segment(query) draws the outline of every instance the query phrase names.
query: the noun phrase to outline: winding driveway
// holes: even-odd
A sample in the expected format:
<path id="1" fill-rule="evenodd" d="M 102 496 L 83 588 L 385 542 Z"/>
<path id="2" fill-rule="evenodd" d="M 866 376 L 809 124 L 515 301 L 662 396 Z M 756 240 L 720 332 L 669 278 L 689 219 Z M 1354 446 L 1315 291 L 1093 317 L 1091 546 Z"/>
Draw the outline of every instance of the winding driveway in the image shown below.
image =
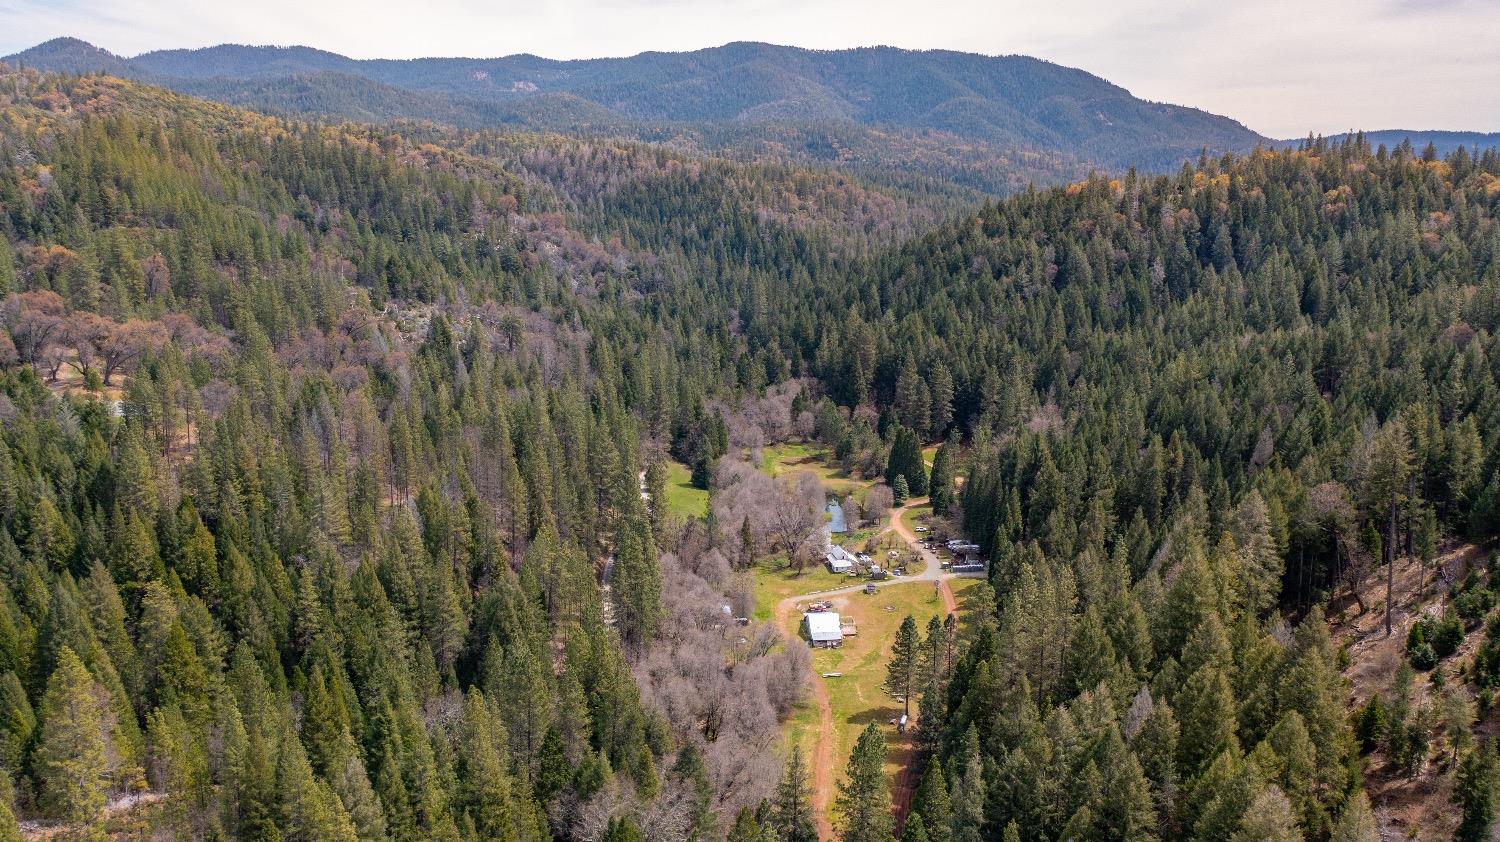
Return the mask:
<path id="1" fill-rule="evenodd" d="M 941 597 L 945 614 L 957 612 L 956 599 L 948 583 L 953 578 L 983 578 L 983 574 L 955 574 L 944 571 L 936 554 L 922 547 L 917 537 L 901 520 L 905 511 L 927 504 L 926 497 L 906 501 L 904 506 L 892 510 L 888 523 L 879 534 L 893 531 L 907 543 L 908 547 L 926 562 L 920 573 L 876 582 L 868 582 L 787 597 L 776 605 L 773 616 L 782 633 L 791 641 L 799 636 L 796 607 L 809 599 L 858 593 L 871 583 L 880 588 L 920 583 L 934 583 Z M 835 836 L 829 816 L 829 806 L 832 800 L 835 759 L 830 756 L 835 737 L 833 714 L 827 686 L 821 676 L 814 675 L 812 697 L 819 710 L 818 736 L 810 763 L 812 767 L 812 804 L 819 839 L 830 840 Z M 913 745 L 909 735 L 905 739 L 906 758 L 893 791 L 896 816 L 903 819 L 913 791 L 912 762 Z"/>

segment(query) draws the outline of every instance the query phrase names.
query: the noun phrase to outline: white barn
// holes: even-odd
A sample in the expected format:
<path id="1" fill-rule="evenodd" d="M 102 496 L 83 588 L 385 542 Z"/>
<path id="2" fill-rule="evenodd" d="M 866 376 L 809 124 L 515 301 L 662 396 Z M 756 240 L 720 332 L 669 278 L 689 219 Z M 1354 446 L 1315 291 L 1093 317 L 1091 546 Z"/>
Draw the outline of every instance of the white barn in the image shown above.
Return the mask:
<path id="1" fill-rule="evenodd" d="M 829 648 L 841 645 L 843 634 L 839 614 L 835 612 L 809 612 L 804 614 L 804 627 L 810 643 L 815 646 Z"/>

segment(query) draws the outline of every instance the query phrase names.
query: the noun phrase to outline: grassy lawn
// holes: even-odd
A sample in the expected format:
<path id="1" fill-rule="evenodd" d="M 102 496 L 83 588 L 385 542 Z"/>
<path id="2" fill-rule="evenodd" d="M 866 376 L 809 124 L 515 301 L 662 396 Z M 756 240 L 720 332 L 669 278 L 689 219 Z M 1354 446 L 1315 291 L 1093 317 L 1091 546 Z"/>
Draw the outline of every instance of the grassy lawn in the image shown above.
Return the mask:
<path id="1" fill-rule="evenodd" d="M 704 517 L 709 495 L 708 491 L 694 487 L 691 482 L 691 470 L 681 463 L 674 460 L 667 462 L 666 499 L 668 509 L 672 514 L 685 519 Z"/>
<path id="2" fill-rule="evenodd" d="M 942 605 L 934 588 L 926 582 L 884 587 L 872 596 L 859 593 L 835 598 L 835 610 L 857 622 L 858 635 L 845 640 L 841 649 L 812 651 L 814 673 L 841 672 L 841 677 L 825 679 L 830 693 L 835 735 L 831 749 L 835 781 L 842 781 L 847 759 L 860 732 L 872 720 L 886 729 L 890 746 L 885 771 L 893 782 L 904 753 L 890 721 L 900 716 L 903 707 L 880 688 L 885 678 L 890 645 L 903 618 L 909 613 L 923 632 L 929 619 L 939 614 Z M 801 705 L 787 724 L 787 738 L 801 746 L 806 756 L 810 757 L 818 735 L 818 712 L 815 704 L 810 700 Z M 949 582 L 962 608 L 964 591 L 976 584 L 974 580 L 954 580 Z M 912 720 L 918 710 L 913 704 Z"/>
<path id="3" fill-rule="evenodd" d="M 785 567 L 781 555 L 759 561 L 753 569 L 756 604 L 755 619 L 759 621 L 771 620 L 771 613 L 777 603 L 788 597 L 856 584 L 858 580 L 842 575 L 830 573 L 822 564 L 808 565 L 800 576 L 791 568 Z"/>
<path id="4" fill-rule="evenodd" d="M 960 486 L 967 472 L 967 468 L 964 464 L 964 453 L 960 451 L 952 454 L 955 464 L 955 480 Z M 935 458 L 938 445 L 934 444 L 923 448 L 921 452 L 925 463 L 930 468 Z"/>
<path id="5" fill-rule="evenodd" d="M 932 513 L 931 505 L 921 505 L 902 511 L 901 517 L 903 525 L 915 532 L 916 526 L 928 526 Z"/>
<path id="6" fill-rule="evenodd" d="M 854 547 L 862 545 L 881 531 L 878 527 L 853 530 L 845 533 L 833 534 L 831 537 L 833 542 L 839 546 Z"/>
<path id="7" fill-rule="evenodd" d="M 843 496 L 863 489 L 868 486 L 869 482 L 851 477 L 848 473 L 832 464 L 833 460 L 826 448 L 813 443 L 792 443 L 788 442 L 762 448 L 761 470 L 774 477 L 785 473 L 806 470 L 816 475 L 828 491 Z"/>

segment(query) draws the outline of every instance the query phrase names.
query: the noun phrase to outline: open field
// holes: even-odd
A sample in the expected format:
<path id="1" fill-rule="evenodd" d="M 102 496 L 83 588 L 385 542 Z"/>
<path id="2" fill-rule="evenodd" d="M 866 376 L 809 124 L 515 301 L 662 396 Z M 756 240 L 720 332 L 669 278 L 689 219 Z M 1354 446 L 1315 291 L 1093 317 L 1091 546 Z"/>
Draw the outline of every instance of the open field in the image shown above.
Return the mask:
<path id="1" fill-rule="evenodd" d="M 828 491 L 841 497 L 848 494 L 860 492 L 870 485 L 870 481 L 858 479 L 832 464 L 831 454 L 823 446 L 813 443 L 782 443 L 762 448 L 759 468 L 774 477 L 794 471 L 809 471 L 816 475 Z"/>
<path id="2" fill-rule="evenodd" d="M 898 737 L 890 721 L 900 716 L 903 706 L 882 690 L 891 641 L 904 617 L 910 614 L 924 633 L 927 622 L 942 611 L 937 590 L 925 581 L 886 586 L 871 596 L 861 593 L 833 597 L 834 610 L 856 623 L 858 635 L 846 639 L 840 649 L 812 651 L 813 672 L 817 675 L 840 671 L 842 677 L 813 679 L 826 683 L 833 716 L 834 736 L 830 751 L 833 782 L 841 781 L 848 756 L 861 730 L 871 721 L 884 725 L 889 746 L 885 773 L 894 781 L 906 754 L 906 740 Z M 801 704 L 788 724 L 788 743 L 800 745 L 806 757 L 812 758 L 819 731 L 819 710 L 811 699 Z M 964 595 L 977 580 L 949 580 L 962 609 Z"/>
<path id="3" fill-rule="evenodd" d="M 915 532 L 918 526 L 927 526 L 932 516 L 932 509 L 930 505 L 925 504 L 920 506 L 914 506 L 904 509 L 901 514 L 902 523 L 909 529 Z"/>
<path id="4" fill-rule="evenodd" d="M 843 533 L 831 535 L 832 542 L 837 545 L 852 548 L 863 545 L 881 532 L 881 528 L 877 527 L 856 529 Z"/>
<path id="5" fill-rule="evenodd" d="M 783 557 L 778 555 L 758 562 L 753 569 L 756 604 L 755 619 L 759 621 L 769 620 L 777 603 L 789 597 L 847 586 L 858 581 L 844 575 L 831 573 L 821 564 L 809 564 L 800 577 L 793 568 L 785 567 Z"/>
<path id="6" fill-rule="evenodd" d="M 679 462 L 673 460 L 667 462 L 666 499 L 668 509 L 672 514 L 685 519 L 704 517 L 709 496 L 708 491 L 694 487 L 691 482 L 691 469 Z"/>

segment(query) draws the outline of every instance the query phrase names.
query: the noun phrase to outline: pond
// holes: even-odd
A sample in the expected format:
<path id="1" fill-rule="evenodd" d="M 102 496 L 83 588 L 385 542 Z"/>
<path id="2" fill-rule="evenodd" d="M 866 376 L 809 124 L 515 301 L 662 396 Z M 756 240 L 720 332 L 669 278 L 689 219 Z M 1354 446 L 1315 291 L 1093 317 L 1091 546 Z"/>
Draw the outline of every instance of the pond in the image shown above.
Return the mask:
<path id="1" fill-rule="evenodd" d="M 826 506 L 826 510 L 829 516 L 828 528 L 830 532 L 835 534 L 848 532 L 848 528 L 844 512 L 838 501 L 834 500 L 829 500 Z"/>

